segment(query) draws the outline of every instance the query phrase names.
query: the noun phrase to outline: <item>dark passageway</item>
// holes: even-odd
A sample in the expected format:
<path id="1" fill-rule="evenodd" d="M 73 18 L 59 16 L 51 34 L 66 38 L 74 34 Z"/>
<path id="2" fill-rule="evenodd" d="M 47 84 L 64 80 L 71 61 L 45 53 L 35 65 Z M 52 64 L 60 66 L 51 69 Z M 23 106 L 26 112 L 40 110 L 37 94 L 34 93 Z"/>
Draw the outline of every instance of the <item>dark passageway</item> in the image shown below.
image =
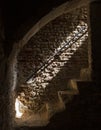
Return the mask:
<path id="1" fill-rule="evenodd" d="M 2 0 L 0 3 L 0 130 L 52 130 L 50 129 L 57 130 L 71 130 L 78 129 L 97 130 L 101 129 L 101 124 L 100 126 L 101 118 L 101 62 L 100 58 L 101 52 L 101 32 L 100 34 L 101 26 L 101 1 L 99 0 L 38 0 L 23 1 L 19 0 L 11 1 Z M 17 109 L 20 115 L 17 119 L 16 117 Z M 16 98 L 18 102 L 16 104 Z M 64 44 L 66 46 L 63 48 Z M 15 103 L 17 106 L 16 108 Z"/>

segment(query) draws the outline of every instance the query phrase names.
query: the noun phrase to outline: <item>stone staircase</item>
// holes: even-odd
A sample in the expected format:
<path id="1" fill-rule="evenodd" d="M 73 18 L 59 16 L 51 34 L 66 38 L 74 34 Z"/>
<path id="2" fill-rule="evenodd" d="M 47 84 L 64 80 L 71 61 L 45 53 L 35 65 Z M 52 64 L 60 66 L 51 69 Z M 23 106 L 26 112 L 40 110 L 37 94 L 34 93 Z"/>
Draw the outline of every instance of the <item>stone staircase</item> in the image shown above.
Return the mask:
<path id="1" fill-rule="evenodd" d="M 72 80 L 71 79 L 70 84 L 75 84 L 74 86 L 76 85 L 78 89 L 79 93 L 80 94 L 74 95 L 73 99 L 69 103 L 65 105 L 66 109 L 63 112 L 55 114 L 51 119 L 49 124 L 46 126 L 40 127 L 42 126 L 37 127 L 33 127 L 27 126 L 27 127 L 25 126 L 21 127 L 21 130 L 32 130 L 34 128 L 36 130 L 51 130 L 51 129 L 55 130 L 59 129 L 58 130 L 64 129 L 62 130 L 69 129 L 74 130 L 75 128 L 80 129 L 88 129 L 99 130 L 97 129 L 101 128 L 100 121 L 101 123 L 101 90 L 100 86 L 97 86 L 96 83 L 95 83 L 91 81 L 78 81 Z M 19 126 L 16 130 L 20 130 Z"/>
<path id="2" fill-rule="evenodd" d="M 76 80 L 69 80 L 66 90 L 60 90 L 56 92 L 53 98 L 58 97 L 53 102 L 47 101 L 42 102 L 41 99 L 41 97 L 45 95 L 44 94 L 46 88 L 53 78 L 54 78 L 64 65 L 71 57 L 76 51 L 83 43 L 87 38 L 88 36 L 87 28 L 87 24 L 85 23 L 81 23 L 83 24 L 78 25 L 75 31 L 67 37 L 67 41 L 61 44 L 55 51 L 54 55 L 50 56 L 50 57 L 43 65 L 39 67 L 39 69 L 32 73 L 28 78 L 25 85 L 22 85 L 23 92 L 20 92 L 18 98 L 19 96 L 19 100 L 26 106 L 30 106 L 32 108 L 25 109 L 24 107 L 24 113 L 21 119 L 15 119 L 16 125 L 21 126 L 46 126 L 49 122 L 50 118 L 56 113 L 65 110 L 66 106 L 64 105 L 71 101 L 74 95 L 78 95 L 79 93 Z"/>
<path id="3" fill-rule="evenodd" d="M 66 104 L 71 101 L 74 95 L 78 95 L 79 93 L 76 82 L 75 80 L 70 80 L 68 84 L 70 88 L 70 90 L 64 91 L 58 91 L 57 96 L 58 94 L 58 101 L 53 104 L 51 103 L 47 103 L 44 105 L 43 106 L 37 113 L 33 113 L 32 111 L 26 109 L 21 119 L 21 120 L 16 118 L 15 121 L 17 127 L 20 126 L 45 126 L 49 123 L 51 117 L 55 114 L 59 112 L 61 112 L 65 110 L 66 108 L 65 104 Z"/>

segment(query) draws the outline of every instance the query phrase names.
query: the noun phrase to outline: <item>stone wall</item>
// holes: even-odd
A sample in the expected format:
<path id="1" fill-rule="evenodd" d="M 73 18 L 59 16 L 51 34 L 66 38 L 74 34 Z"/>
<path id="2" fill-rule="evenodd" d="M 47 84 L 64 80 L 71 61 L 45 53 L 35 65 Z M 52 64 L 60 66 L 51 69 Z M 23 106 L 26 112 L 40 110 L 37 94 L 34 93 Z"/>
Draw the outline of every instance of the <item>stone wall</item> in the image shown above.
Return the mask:
<path id="1" fill-rule="evenodd" d="M 0 12 L 0 61 L 2 60 L 3 57 L 5 55 L 3 54 L 4 27 L 3 27 L 2 16 L 1 16 L 1 12 Z M 1 10 L 0 10 L 1 11 Z"/>
<path id="2" fill-rule="evenodd" d="M 54 53 L 55 48 L 57 48 L 60 44 L 62 42 L 66 41 L 66 37 L 74 30 L 75 30 L 76 26 L 81 22 L 79 21 L 83 21 L 87 22 L 87 15 L 86 8 L 82 8 L 80 9 L 76 9 L 76 10 L 72 12 L 67 14 L 63 14 L 63 15 L 57 18 L 51 22 L 49 23 L 45 26 L 34 36 L 30 40 L 28 44 L 24 46 L 24 47 L 20 53 L 18 57 L 18 74 L 19 80 L 20 82 L 24 82 L 30 74 L 31 73 L 37 69 L 40 65 L 44 63 L 47 58 Z"/>
<path id="3" fill-rule="evenodd" d="M 12 109 L 10 105 L 11 99 L 10 101 L 10 96 L 8 95 L 10 95 L 9 91 L 10 89 L 10 85 L 8 84 L 9 80 L 10 79 L 7 79 L 8 66 L 7 65 L 7 58 L 5 54 L 5 50 L 4 46 L 5 38 L 4 27 L 2 14 L 1 7 L 0 10 L 0 129 L 3 130 L 8 130 L 6 129 L 12 130 L 10 129 L 14 130 L 10 127 L 12 127 L 11 123 L 12 121 L 10 114 Z"/>
<path id="4" fill-rule="evenodd" d="M 50 56 L 54 55 L 56 48 L 58 48 L 59 47 L 61 43 L 66 42 L 67 37 L 76 29 L 78 25 L 80 25 L 83 21 L 83 23 L 87 23 L 87 11 L 85 7 L 83 8 L 77 9 L 74 11 L 70 13 L 64 14 L 61 16 L 52 21 L 45 26 L 35 35 L 30 40 L 28 44 L 24 46 L 18 57 L 18 82 L 20 87 L 22 83 L 23 84 L 27 82 L 25 82 L 32 72 L 37 70 L 40 66 L 44 64 Z M 20 92 L 21 91 L 25 93 L 25 98 L 28 102 L 29 98 L 29 92 L 31 95 L 31 91 L 33 91 L 34 97 L 32 98 L 35 98 L 34 103 L 36 104 L 30 104 L 32 105 L 28 107 L 34 110 L 40 109 L 45 102 L 50 102 L 52 103 L 57 101 L 58 97 L 57 93 L 58 91 L 67 90 L 67 85 L 69 80 L 72 79 L 79 79 L 80 77 L 80 70 L 83 68 L 88 68 L 88 39 L 86 39 L 83 43 L 78 49 L 70 58 L 66 62 L 61 68 L 59 72 L 56 75 L 51 81 L 44 81 L 44 83 L 48 83 L 47 87 L 44 89 L 41 84 L 41 88 L 40 85 L 36 85 L 35 88 L 32 89 L 25 87 L 20 88 Z M 58 62 L 64 62 L 62 61 L 58 59 Z M 52 67 L 50 72 L 54 71 Z M 36 91 L 40 91 L 41 92 L 36 92 Z M 65 56 L 67 55 L 65 52 Z"/>

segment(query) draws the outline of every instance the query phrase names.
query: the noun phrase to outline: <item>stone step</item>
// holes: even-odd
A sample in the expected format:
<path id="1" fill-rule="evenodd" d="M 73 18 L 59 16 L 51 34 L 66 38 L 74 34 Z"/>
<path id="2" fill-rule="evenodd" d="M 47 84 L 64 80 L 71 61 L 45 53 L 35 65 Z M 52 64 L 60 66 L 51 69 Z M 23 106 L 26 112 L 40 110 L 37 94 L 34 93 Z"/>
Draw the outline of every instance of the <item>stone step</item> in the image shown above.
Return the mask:
<path id="1" fill-rule="evenodd" d="M 61 112 L 65 109 L 65 105 L 64 102 L 56 101 L 58 102 L 56 102 L 52 104 L 53 103 L 48 103 L 46 104 L 47 110 L 48 115 L 49 119 L 56 113 Z"/>

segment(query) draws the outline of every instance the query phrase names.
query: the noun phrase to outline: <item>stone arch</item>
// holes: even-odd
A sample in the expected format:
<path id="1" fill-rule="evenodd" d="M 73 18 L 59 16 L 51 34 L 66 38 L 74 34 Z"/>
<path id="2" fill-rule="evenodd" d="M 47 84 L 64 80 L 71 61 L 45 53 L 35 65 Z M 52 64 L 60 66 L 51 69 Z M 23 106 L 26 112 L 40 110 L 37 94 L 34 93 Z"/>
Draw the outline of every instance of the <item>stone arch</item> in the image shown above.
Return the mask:
<path id="1" fill-rule="evenodd" d="M 87 0 L 77 0 L 75 1 L 68 1 L 58 7 L 50 12 L 39 20 L 36 24 L 34 24 L 32 28 L 24 35 L 22 39 L 19 40 L 19 42 L 15 42 L 13 46 L 12 51 L 8 59 L 9 66 L 11 67 L 8 68 L 12 68 L 13 67 L 13 70 L 11 70 L 12 76 L 12 90 L 15 90 L 16 86 L 17 73 L 15 72 L 17 65 L 17 64 L 16 65 L 17 62 L 17 57 L 20 51 L 24 46 L 25 45 L 26 45 L 31 38 L 32 37 L 44 26 L 48 23 L 56 18 L 61 15 L 69 12 L 77 8 L 88 4 L 90 2 Z M 11 61 L 16 61 L 15 63 Z M 10 66 L 12 65 L 12 67 Z"/>
<path id="2" fill-rule="evenodd" d="M 79 6 L 85 5 L 85 1 L 83 0 L 77 0 L 77 2 L 71 1 L 72 2 L 67 2 L 55 9 L 41 19 L 40 18 L 39 22 L 36 23 L 27 33 L 19 42 L 14 44 L 12 53 L 9 59 L 9 61 L 13 59 L 13 58 L 17 60 L 17 57 L 20 51 L 24 46 L 25 45 L 26 45 L 31 38 L 44 26 L 48 23 L 56 18 L 61 15 L 71 11 L 75 9 L 76 8 L 81 7 Z M 17 77 L 17 74 L 12 74 L 16 76 L 13 76 L 14 80 L 15 81 Z M 14 85 L 13 90 L 16 88 L 15 82 L 13 83 L 13 87 Z M 12 64 L 15 69 L 16 67 L 16 63 L 14 64 Z"/>
<path id="3" fill-rule="evenodd" d="M 23 37 L 17 44 L 19 45 L 17 45 L 19 49 L 22 48 L 26 43 L 27 45 L 27 43 L 31 38 L 33 36 L 44 26 L 48 23 L 61 15 L 69 12 L 81 6 L 88 5 L 86 4 L 90 2 L 86 0 L 87 1 L 83 0 L 78 0 L 74 1 L 69 1 L 65 3 L 54 9 L 47 14 L 43 17 L 35 24 L 33 26 Z"/>

